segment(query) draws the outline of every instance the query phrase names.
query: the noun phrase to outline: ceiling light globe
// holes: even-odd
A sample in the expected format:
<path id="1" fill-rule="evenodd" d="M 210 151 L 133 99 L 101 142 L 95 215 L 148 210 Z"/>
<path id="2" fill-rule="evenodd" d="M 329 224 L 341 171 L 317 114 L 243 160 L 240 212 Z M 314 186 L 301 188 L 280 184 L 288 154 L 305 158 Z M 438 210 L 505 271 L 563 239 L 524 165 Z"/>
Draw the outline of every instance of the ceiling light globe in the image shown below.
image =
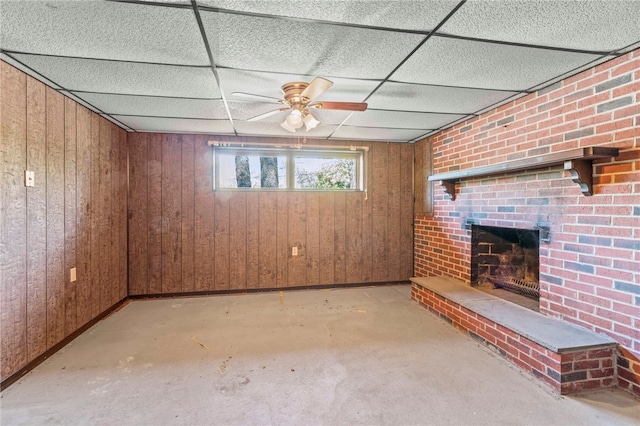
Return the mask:
<path id="1" fill-rule="evenodd" d="M 287 116 L 286 122 L 289 126 L 296 129 L 301 127 L 303 124 L 302 116 L 301 112 L 297 110 L 293 110 L 288 117 Z"/>

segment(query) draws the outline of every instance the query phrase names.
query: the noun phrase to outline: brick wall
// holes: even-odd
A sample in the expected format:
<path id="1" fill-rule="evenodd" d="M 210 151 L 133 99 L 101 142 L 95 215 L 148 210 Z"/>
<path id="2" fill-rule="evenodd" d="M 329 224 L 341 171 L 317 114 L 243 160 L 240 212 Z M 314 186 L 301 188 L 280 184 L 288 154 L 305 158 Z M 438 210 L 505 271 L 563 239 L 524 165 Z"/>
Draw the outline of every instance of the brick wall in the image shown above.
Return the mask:
<path id="1" fill-rule="evenodd" d="M 470 232 L 464 228 L 468 218 L 481 225 L 526 228 L 542 225 L 551 227 L 550 242 L 540 244 L 541 312 L 611 336 L 620 343 L 617 368 L 619 386 L 640 395 L 640 50 L 636 50 L 474 118 L 432 136 L 434 173 L 477 167 L 580 147 L 595 146 L 618 147 L 621 154 L 614 160 L 597 160 L 594 164 L 594 196 L 585 196 L 561 167 L 480 179 L 464 180 L 456 187 L 456 201 L 448 201 L 437 182 L 434 191 L 434 215 L 415 217 L 415 276 L 446 275 L 470 282 Z"/>

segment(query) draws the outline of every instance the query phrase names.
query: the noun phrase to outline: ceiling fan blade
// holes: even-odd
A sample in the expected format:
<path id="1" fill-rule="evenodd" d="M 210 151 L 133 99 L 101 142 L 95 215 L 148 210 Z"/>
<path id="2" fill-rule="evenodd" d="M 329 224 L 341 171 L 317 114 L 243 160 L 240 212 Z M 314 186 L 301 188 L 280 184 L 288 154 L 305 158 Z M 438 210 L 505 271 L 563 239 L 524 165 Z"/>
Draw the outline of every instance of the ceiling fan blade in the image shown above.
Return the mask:
<path id="1" fill-rule="evenodd" d="M 234 92 L 230 94 L 233 96 L 257 100 L 258 100 L 263 102 L 268 100 L 268 101 L 272 102 L 283 103 L 282 99 L 266 96 L 248 93 L 242 92 Z"/>
<path id="2" fill-rule="evenodd" d="M 276 114 L 280 112 L 288 110 L 290 108 L 282 108 L 275 110 L 264 113 L 250 118 L 245 121 L 250 122 L 258 121 Z"/>
<path id="3" fill-rule="evenodd" d="M 319 96 L 333 85 L 333 82 L 326 79 L 320 77 L 316 77 L 303 91 L 300 96 L 304 98 L 305 97 L 311 100 Z"/>
<path id="4" fill-rule="evenodd" d="M 309 107 L 313 108 L 331 110 L 340 110 L 361 111 L 365 111 L 369 105 L 366 103 L 344 102 L 324 102 L 317 102 L 309 105 Z"/>

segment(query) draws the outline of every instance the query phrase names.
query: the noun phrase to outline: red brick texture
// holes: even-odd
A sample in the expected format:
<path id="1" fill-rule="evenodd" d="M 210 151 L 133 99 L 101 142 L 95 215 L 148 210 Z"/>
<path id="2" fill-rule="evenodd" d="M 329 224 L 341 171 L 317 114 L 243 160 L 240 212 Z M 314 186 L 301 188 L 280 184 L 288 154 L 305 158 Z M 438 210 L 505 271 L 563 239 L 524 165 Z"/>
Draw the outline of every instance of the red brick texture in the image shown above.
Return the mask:
<path id="1" fill-rule="evenodd" d="M 554 352 L 530 340 L 427 289 L 416 283 L 412 283 L 412 298 L 421 305 L 478 341 L 488 346 L 519 367 L 549 385 L 558 393 L 567 394 L 588 390 L 612 387 L 616 385 L 615 372 L 615 362 L 616 348 L 598 348 L 559 353 Z"/>
<path id="2" fill-rule="evenodd" d="M 560 167 L 462 181 L 456 185 L 456 201 L 448 200 L 441 186 L 434 184 L 434 215 L 415 217 L 414 273 L 417 277 L 447 275 L 469 283 L 470 277 L 470 232 L 464 228 L 468 219 L 485 226 L 528 228 L 544 225 L 550 227 L 550 241 L 540 245 L 540 308 L 541 312 L 613 337 L 622 347 L 617 365 L 618 385 L 640 395 L 640 220 L 640 50 L 636 50 L 573 76 L 553 85 L 454 126 L 430 137 L 433 149 L 433 174 L 461 170 L 580 147 L 595 146 L 618 147 L 621 154 L 615 159 L 595 160 L 594 165 L 594 196 L 584 196 L 569 174 Z"/>

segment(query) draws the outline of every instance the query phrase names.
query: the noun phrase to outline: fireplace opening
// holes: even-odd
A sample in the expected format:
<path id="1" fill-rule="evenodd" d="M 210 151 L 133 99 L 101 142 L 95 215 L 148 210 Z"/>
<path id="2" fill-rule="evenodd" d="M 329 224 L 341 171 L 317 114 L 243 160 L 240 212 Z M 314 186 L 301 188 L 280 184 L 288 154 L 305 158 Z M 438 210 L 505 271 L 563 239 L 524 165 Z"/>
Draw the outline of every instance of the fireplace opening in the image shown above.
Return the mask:
<path id="1" fill-rule="evenodd" d="M 533 310 L 539 311 L 539 243 L 540 237 L 538 229 L 521 229 L 473 225 L 471 229 L 472 233 L 471 274 L 471 285 L 499 297 Z"/>

